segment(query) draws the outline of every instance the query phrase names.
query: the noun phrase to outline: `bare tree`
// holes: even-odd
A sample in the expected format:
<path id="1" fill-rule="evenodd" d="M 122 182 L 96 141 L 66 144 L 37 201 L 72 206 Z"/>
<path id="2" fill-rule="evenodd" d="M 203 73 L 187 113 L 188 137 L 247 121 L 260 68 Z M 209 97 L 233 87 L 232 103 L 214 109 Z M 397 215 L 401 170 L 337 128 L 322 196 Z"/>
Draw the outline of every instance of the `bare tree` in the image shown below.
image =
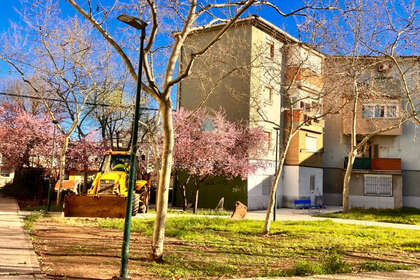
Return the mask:
<path id="1" fill-rule="evenodd" d="M 22 30 L 12 30 L 4 36 L 8 38 L 2 48 L 1 59 L 8 63 L 17 73 L 30 90 L 31 94 L 41 101 L 52 120 L 57 122 L 57 127 L 63 136 L 63 144 L 60 154 L 60 186 L 57 197 L 57 202 L 59 204 L 65 168 L 65 157 L 69 142 L 69 138 L 76 129 L 81 129 L 81 123 L 84 119 L 83 114 L 86 104 L 90 95 L 98 91 L 106 81 L 104 78 L 110 58 L 110 53 L 98 43 L 92 35 L 92 29 L 90 25 L 81 23 L 77 18 L 61 20 L 57 17 L 58 6 L 50 1 L 43 3 L 37 2 L 30 6 L 23 6 L 22 19 L 26 25 Z M 59 110 L 54 109 L 59 106 Z"/>
<path id="2" fill-rule="evenodd" d="M 129 53 L 124 50 L 124 44 L 120 43 L 119 38 L 112 36 L 105 23 L 116 13 L 127 12 L 132 14 L 135 10 L 142 19 L 151 22 L 146 46 L 144 50 L 143 64 L 146 80 L 142 85 L 142 90 L 154 98 L 159 105 L 159 111 L 161 119 L 163 139 L 161 163 L 157 196 L 157 211 L 153 234 L 152 253 L 154 259 L 161 260 L 163 253 L 163 247 L 168 199 L 168 193 L 172 163 L 174 139 L 174 130 L 172 122 L 172 113 L 173 103 L 171 99 L 171 90 L 192 73 L 193 66 L 198 57 L 203 56 L 251 6 L 265 4 L 275 8 L 277 12 L 283 16 L 288 16 L 300 13 L 304 10 L 315 7 L 305 6 L 290 13 L 284 13 L 267 1 L 250 0 L 235 2 L 228 1 L 217 3 L 194 1 L 160 1 L 148 0 L 135 3 L 128 1 L 128 3 L 117 2 L 111 7 L 96 12 L 92 9 L 91 0 L 84 7 L 75 0 L 67 0 L 74 8 L 94 26 L 107 42 L 112 46 L 122 59 L 134 81 L 138 78 Z M 206 27 L 217 22 L 226 23 L 220 30 L 211 36 L 203 47 L 187 55 L 185 66 L 182 71 L 177 72 L 176 66 L 180 60 L 181 50 L 197 23 Z M 168 39 L 163 45 L 156 40 L 158 31 L 163 32 L 167 35 L 173 35 L 172 39 Z M 162 75 L 156 74 L 157 65 L 164 70 Z"/>

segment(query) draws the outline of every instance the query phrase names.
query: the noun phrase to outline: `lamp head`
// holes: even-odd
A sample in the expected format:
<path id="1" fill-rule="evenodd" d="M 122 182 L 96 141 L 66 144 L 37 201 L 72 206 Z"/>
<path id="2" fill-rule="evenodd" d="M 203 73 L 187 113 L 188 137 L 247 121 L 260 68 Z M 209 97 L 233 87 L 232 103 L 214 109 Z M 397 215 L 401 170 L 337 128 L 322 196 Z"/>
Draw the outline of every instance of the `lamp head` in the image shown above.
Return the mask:
<path id="1" fill-rule="evenodd" d="M 123 14 L 117 17 L 118 20 L 127 24 L 137 29 L 142 29 L 146 28 L 147 24 L 147 23 L 143 21 L 136 17 Z"/>

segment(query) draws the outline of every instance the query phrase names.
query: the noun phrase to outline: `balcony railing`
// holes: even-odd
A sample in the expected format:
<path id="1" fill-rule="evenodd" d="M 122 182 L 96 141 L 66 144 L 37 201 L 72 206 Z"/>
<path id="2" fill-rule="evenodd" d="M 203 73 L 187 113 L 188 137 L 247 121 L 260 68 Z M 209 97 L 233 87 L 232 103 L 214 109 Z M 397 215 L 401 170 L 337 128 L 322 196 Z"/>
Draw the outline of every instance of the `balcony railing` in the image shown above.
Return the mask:
<path id="1" fill-rule="evenodd" d="M 399 158 L 376 158 L 372 159 L 368 158 L 357 157 L 354 162 L 353 165 L 353 169 L 368 169 L 375 170 L 392 171 L 401 170 L 401 159 Z M 344 167 L 346 170 L 348 161 L 348 157 L 345 157 L 344 163 Z"/>

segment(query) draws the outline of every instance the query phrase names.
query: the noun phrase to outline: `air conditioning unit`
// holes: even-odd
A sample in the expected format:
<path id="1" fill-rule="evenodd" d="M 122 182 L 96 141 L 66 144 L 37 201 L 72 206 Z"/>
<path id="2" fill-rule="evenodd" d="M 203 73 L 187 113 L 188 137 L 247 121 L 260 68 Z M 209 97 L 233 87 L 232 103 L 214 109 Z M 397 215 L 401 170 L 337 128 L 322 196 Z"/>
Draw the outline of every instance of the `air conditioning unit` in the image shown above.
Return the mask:
<path id="1" fill-rule="evenodd" d="M 385 73 L 390 72 L 392 67 L 390 63 L 384 63 L 386 62 L 378 64 L 377 69 L 377 71 L 381 73 Z"/>

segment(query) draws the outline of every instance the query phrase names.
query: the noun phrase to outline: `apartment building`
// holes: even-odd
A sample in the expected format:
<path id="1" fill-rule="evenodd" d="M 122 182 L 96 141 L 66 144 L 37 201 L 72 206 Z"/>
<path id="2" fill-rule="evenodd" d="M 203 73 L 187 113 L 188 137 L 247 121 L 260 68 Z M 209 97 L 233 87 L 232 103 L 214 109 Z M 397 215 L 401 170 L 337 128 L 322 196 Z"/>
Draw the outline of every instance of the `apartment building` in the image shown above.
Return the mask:
<path id="1" fill-rule="evenodd" d="M 399 208 L 403 206 L 420 208 L 420 153 L 420 131 L 413 121 L 407 121 L 400 126 L 383 132 L 371 138 L 359 151 L 353 166 L 350 184 L 349 207 L 376 208 Z M 361 95 L 357 109 L 356 122 L 357 141 L 377 130 L 392 127 L 400 122 L 408 107 L 405 99 L 403 99 L 401 79 L 395 65 L 383 57 L 361 57 L 360 62 L 360 68 L 366 69 L 361 73 L 359 82 L 361 90 Z M 324 199 L 327 204 L 334 205 L 342 205 L 342 184 L 346 167 L 350 144 L 350 137 L 352 126 L 352 99 L 346 95 L 346 91 L 351 89 L 343 87 L 341 95 L 343 99 L 349 98 L 350 103 L 346 105 L 340 113 L 326 116 L 325 121 L 325 129 L 323 163 L 324 173 Z M 399 63 L 405 74 L 408 87 L 418 98 L 419 68 L 419 57 L 400 57 Z M 349 58 L 341 57 L 332 57 L 327 59 L 329 66 L 343 68 Z M 419 100 L 413 99 L 418 104 Z"/>
<path id="2" fill-rule="evenodd" d="M 264 167 L 249 175 L 244 185 L 237 185 L 232 188 L 238 195 L 237 199 L 247 204 L 249 209 L 266 209 L 276 164 L 276 155 L 285 136 L 284 129 L 276 130 L 275 127 L 285 128 L 290 119 L 295 125 L 304 122 L 313 112 L 315 108 L 322 108 L 322 101 L 319 97 L 322 89 L 322 74 L 325 56 L 309 47 L 265 20 L 257 16 L 242 18 L 202 57 L 194 64 L 193 75 L 181 83 L 178 90 L 178 106 L 191 110 L 202 104 L 210 111 L 222 108 L 226 113 L 227 118 L 232 121 L 246 121 L 251 126 L 262 126 L 270 141 L 268 153 L 249 160 L 266 163 Z M 292 207 L 294 199 L 311 199 L 315 202 L 318 197 L 322 197 L 323 189 L 323 177 L 322 158 L 324 121 L 318 120 L 307 124 L 293 137 L 278 190 L 277 203 L 279 207 Z M 182 58 L 179 66 L 182 71 L 190 53 L 202 47 L 222 28 L 222 24 L 216 24 L 204 29 L 198 29 L 191 35 L 182 51 Z M 216 189 L 213 188 L 212 195 L 216 204 L 219 198 Z M 289 97 L 292 102 L 292 112 L 287 104 Z"/>

